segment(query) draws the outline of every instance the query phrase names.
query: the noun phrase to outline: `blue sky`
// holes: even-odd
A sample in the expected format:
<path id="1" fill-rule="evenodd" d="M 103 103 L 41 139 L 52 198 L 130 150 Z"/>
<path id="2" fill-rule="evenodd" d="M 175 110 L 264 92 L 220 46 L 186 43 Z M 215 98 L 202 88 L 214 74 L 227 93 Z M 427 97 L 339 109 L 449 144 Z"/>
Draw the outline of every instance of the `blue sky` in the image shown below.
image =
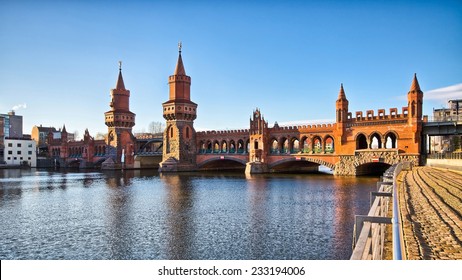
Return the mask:
<path id="1" fill-rule="evenodd" d="M 24 118 L 24 132 L 29 134 L 33 125 L 63 126 L 82 135 L 85 127 L 93 134 L 107 131 L 103 113 L 109 109 L 110 91 L 115 85 L 118 72 L 118 61 L 122 60 L 125 85 L 131 92 L 131 110 L 137 115 L 134 131 L 146 130 L 150 121 L 163 121 L 161 103 L 168 99 L 168 76 L 173 73 L 178 55 L 177 42 L 183 42 L 183 59 L 187 74 L 192 77 L 191 99 L 199 105 L 195 126 L 197 130 L 247 128 L 251 112 L 258 106 L 270 124 L 297 121 L 335 119 L 335 103 L 341 82 L 345 89 L 351 112 L 406 107 L 405 96 L 416 72 L 424 95 L 424 112 L 430 115 L 432 108 L 444 106 L 448 98 L 462 98 L 462 1 L 180 1 L 0 1 L 0 113 L 6 113 L 14 107 Z"/>

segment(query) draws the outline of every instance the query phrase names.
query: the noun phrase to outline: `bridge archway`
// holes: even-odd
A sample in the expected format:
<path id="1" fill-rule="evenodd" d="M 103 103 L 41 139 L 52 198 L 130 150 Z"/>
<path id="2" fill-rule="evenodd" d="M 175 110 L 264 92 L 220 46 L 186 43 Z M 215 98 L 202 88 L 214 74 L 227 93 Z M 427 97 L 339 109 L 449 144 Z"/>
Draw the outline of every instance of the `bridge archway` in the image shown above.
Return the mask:
<path id="1" fill-rule="evenodd" d="M 228 157 L 224 158 L 219 156 L 211 158 L 210 158 L 198 164 L 199 171 L 200 170 L 209 170 L 207 171 L 218 170 L 222 171 L 229 170 L 245 170 L 246 165 L 246 161 L 238 158 Z"/>
<path id="2" fill-rule="evenodd" d="M 278 154 L 279 152 L 279 144 L 276 138 L 272 138 L 270 141 L 270 154 Z"/>
<path id="3" fill-rule="evenodd" d="M 300 150 L 300 143 L 297 137 L 292 137 L 292 138 L 290 142 L 290 152 L 293 153 L 298 153 Z"/>
<path id="4" fill-rule="evenodd" d="M 334 140 L 333 136 L 329 135 L 326 135 L 324 138 L 324 151 L 327 153 L 334 153 L 335 151 Z"/>
<path id="5" fill-rule="evenodd" d="M 391 166 L 390 164 L 383 162 L 366 162 L 368 163 L 361 164 L 357 166 L 356 165 L 355 172 L 356 176 L 371 175 L 377 175 L 375 176 L 381 175 Z"/>
<path id="6" fill-rule="evenodd" d="M 308 173 L 319 172 L 319 166 L 324 166 L 330 169 L 334 169 L 335 165 L 316 158 L 305 158 L 289 157 L 272 163 L 268 165 L 269 169 L 273 172 L 279 172 L 302 173 Z"/>
<path id="7" fill-rule="evenodd" d="M 313 137 L 312 146 L 312 151 L 315 153 L 321 153 L 323 150 L 323 142 L 321 136 L 317 135 Z"/>

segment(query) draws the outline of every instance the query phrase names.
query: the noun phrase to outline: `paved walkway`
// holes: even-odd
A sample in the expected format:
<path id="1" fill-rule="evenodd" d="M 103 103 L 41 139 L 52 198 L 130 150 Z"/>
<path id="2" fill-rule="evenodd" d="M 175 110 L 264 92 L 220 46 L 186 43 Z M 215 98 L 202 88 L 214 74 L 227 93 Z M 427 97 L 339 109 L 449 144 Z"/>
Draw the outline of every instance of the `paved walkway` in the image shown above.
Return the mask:
<path id="1" fill-rule="evenodd" d="M 404 239 L 406 250 L 407 259 L 462 259 L 462 174 L 444 170 L 428 167 L 414 167 L 412 171 L 403 171 L 400 175 L 399 180 L 402 180 L 404 184 L 399 187 L 400 210 L 404 231 Z"/>

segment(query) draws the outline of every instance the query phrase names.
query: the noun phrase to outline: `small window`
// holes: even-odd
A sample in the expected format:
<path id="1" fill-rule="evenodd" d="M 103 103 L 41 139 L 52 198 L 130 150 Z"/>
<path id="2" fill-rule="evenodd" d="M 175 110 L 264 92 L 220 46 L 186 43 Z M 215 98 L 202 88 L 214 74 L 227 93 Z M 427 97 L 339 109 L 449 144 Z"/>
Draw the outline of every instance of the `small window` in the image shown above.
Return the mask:
<path id="1" fill-rule="evenodd" d="M 8 160 L 11 160 L 11 157 L 7 157 Z"/>
<path id="2" fill-rule="evenodd" d="M 32 148 L 32 144 L 28 144 L 28 147 L 31 148 Z"/>
<path id="3" fill-rule="evenodd" d="M 12 143 L 8 143 L 8 147 L 12 147 Z"/>
<path id="4" fill-rule="evenodd" d="M 21 155 L 21 151 L 17 151 L 17 155 Z"/>
<path id="5" fill-rule="evenodd" d="M 28 160 L 31 160 L 31 157 L 28 157 Z"/>
<path id="6" fill-rule="evenodd" d="M 31 155 L 32 155 L 32 151 L 28 151 L 28 154 Z"/>
<path id="7" fill-rule="evenodd" d="M 15 160 L 17 160 L 17 157 L 12 158 Z"/>
<path id="8" fill-rule="evenodd" d="M 8 153 L 10 155 L 14 154 L 13 153 L 13 151 L 9 150 Z"/>
<path id="9" fill-rule="evenodd" d="M 22 146 L 21 143 L 17 143 L 17 147 L 21 147 Z"/>
<path id="10" fill-rule="evenodd" d="M 20 157 L 20 160 L 23 160 L 23 157 Z"/>

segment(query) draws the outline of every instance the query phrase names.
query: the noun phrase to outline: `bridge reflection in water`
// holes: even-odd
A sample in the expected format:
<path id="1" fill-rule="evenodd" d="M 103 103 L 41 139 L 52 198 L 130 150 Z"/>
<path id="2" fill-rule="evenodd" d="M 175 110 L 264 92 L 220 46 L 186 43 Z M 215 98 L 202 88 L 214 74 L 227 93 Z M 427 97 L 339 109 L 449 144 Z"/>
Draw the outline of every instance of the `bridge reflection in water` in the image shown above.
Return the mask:
<path id="1" fill-rule="evenodd" d="M 203 173 L 159 174 L 153 171 L 133 170 L 105 172 L 68 173 L 0 170 L 0 195 L 3 202 L 0 206 L 0 218 L 9 227 L 1 227 L 0 232 L 5 241 L 0 247 L 0 258 L 5 259 L 348 259 L 351 254 L 352 225 L 355 214 L 367 213 L 369 206 L 369 192 L 375 189 L 376 177 L 339 177 L 317 174 L 271 174 L 245 175 L 241 173 Z"/>

